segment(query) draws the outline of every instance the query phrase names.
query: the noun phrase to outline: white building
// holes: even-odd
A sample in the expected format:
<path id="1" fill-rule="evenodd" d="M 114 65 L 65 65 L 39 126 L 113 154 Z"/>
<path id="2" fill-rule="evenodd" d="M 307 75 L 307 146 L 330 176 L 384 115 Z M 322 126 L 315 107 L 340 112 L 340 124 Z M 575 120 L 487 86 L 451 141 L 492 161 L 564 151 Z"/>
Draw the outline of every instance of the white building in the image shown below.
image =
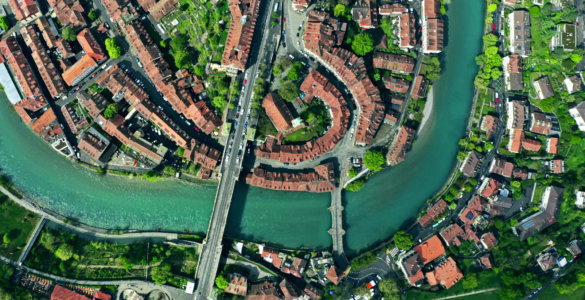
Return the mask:
<path id="1" fill-rule="evenodd" d="M 569 109 L 569 111 L 570 115 L 574 118 L 578 126 L 580 131 L 584 131 L 585 133 L 585 102 L 581 102 L 581 103 L 576 106 L 576 107 Z"/>

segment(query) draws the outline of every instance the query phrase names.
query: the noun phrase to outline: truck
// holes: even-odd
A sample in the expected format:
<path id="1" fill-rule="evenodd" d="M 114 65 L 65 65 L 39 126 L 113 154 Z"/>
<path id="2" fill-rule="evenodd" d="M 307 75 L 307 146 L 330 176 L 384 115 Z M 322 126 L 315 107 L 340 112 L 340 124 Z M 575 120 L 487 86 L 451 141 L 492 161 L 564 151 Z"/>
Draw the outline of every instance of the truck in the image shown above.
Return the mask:
<path id="1" fill-rule="evenodd" d="M 369 289 L 370 289 L 376 286 L 376 282 L 373 280 L 371 280 L 371 281 L 367 283 L 366 287 Z"/>
<path id="2" fill-rule="evenodd" d="M 277 1 L 274 5 L 274 8 L 273 12 L 277 12 L 279 4 Z"/>

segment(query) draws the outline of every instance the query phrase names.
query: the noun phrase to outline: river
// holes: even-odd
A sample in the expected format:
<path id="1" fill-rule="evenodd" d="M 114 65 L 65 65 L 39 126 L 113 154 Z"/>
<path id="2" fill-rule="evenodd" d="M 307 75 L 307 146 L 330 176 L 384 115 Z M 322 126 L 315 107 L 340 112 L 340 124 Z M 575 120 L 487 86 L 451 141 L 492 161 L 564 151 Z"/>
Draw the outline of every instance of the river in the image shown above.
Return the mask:
<path id="1" fill-rule="evenodd" d="M 154 183 L 144 180 L 113 176 L 99 177 L 93 172 L 74 164 L 53 151 L 23 124 L 2 93 L 0 99 L 0 126 L 3 130 L 0 136 L 0 170 L 10 178 L 16 187 L 42 206 L 90 225 L 107 228 L 126 228 L 148 230 L 158 229 L 202 232 L 207 229 L 216 189 L 216 183 L 187 184 L 173 179 Z M 344 194 L 347 252 L 354 253 L 386 238 L 415 216 L 421 205 L 441 187 L 453 166 L 457 149 L 457 142 L 464 132 L 472 98 L 473 79 L 477 69 L 474 58 L 479 51 L 482 31 L 484 2 L 477 0 L 452 0 L 448 8 L 448 44 L 444 52 L 444 72 L 434 86 L 434 112 L 404 163 L 372 177 L 363 191 Z M 239 184 L 236 188 L 226 231 L 227 236 L 266 241 L 285 247 L 327 248 L 331 246 L 331 238 L 327 232 L 331 225 L 331 216 L 328 210 L 331 195 L 270 191 Z"/>

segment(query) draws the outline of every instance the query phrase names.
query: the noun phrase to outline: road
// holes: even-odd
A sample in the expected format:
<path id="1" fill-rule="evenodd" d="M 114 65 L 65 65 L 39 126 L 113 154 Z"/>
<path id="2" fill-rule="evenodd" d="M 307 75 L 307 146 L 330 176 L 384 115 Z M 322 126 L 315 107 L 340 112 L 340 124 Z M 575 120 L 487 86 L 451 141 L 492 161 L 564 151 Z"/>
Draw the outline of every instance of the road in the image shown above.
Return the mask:
<path id="1" fill-rule="evenodd" d="M 222 240 L 236 181 L 239 176 L 245 151 L 247 123 L 250 117 L 251 105 L 253 94 L 253 87 L 257 77 L 260 64 L 266 51 L 265 46 L 268 34 L 264 27 L 269 24 L 270 10 L 265 8 L 272 7 L 274 0 L 270 0 L 261 4 L 259 19 L 256 25 L 255 32 L 261 32 L 260 42 L 257 47 L 253 48 L 249 58 L 249 66 L 245 72 L 244 79 L 248 82 L 243 86 L 244 91 L 240 97 L 239 105 L 242 112 L 236 120 L 226 144 L 227 146 L 224 152 L 220 172 L 221 176 L 207 233 L 199 260 L 195 278 L 197 289 L 195 293 L 195 299 L 203 300 L 211 299 L 213 288 L 222 250 Z"/>

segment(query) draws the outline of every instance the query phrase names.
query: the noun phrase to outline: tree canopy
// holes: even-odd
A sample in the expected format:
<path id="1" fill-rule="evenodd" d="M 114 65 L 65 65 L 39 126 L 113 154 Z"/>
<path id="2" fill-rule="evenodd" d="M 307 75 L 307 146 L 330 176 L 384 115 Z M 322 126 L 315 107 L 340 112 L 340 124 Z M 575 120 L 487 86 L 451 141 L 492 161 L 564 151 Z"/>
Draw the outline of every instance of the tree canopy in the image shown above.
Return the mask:
<path id="1" fill-rule="evenodd" d="M 359 56 L 363 56 L 374 50 L 373 40 L 371 35 L 367 33 L 361 33 L 354 36 L 354 37 L 351 44 L 351 47 L 354 53 Z"/>
<path id="2" fill-rule="evenodd" d="M 73 255 L 73 247 L 70 245 L 66 243 L 59 246 L 59 247 L 55 253 L 55 254 L 60 260 L 65 261 L 69 260 Z"/>
<path id="3" fill-rule="evenodd" d="M 121 55 L 123 50 L 122 49 L 115 38 L 107 38 L 105 41 L 106 49 L 110 58 L 117 58 Z"/>
<path id="4" fill-rule="evenodd" d="M 439 78 L 441 70 L 441 65 L 439 59 L 435 56 L 429 56 L 425 55 L 423 58 L 424 68 L 425 72 L 425 76 L 428 80 L 433 81 L 437 80 Z"/>
<path id="5" fill-rule="evenodd" d="M 285 100 L 289 102 L 293 102 L 292 101 L 299 96 L 299 89 L 295 83 L 291 81 L 286 81 L 288 82 L 283 83 L 279 89 L 278 90 L 278 94 Z"/>
<path id="6" fill-rule="evenodd" d="M 225 290 L 229 284 L 227 280 L 223 274 L 221 274 L 217 276 L 215 280 L 216 286 L 221 290 Z"/>
<path id="7" fill-rule="evenodd" d="M 369 150 L 366 154 L 364 158 L 364 163 L 368 169 L 372 170 L 373 171 L 377 171 L 381 170 L 384 163 L 385 163 L 385 159 L 384 155 L 380 152 L 379 151 Z"/>
<path id="8" fill-rule="evenodd" d="M 151 277 L 153 281 L 157 284 L 162 285 L 168 282 L 172 277 L 171 267 L 168 263 L 164 263 L 154 268 L 151 271 Z"/>
<path id="9" fill-rule="evenodd" d="M 91 21 L 95 21 L 98 17 L 99 16 L 97 11 L 94 9 L 93 9 L 88 13 L 88 17 Z"/>
<path id="10" fill-rule="evenodd" d="M 339 3 L 335 5 L 334 10 L 334 16 L 336 17 L 345 16 L 346 10 L 346 6 L 340 3 Z"/>
<path id="11" fill-rule="evenodd" d="M 104 116 L 106 119 L 110 119 L 111 118 L 116 114 L 117 114 L 119 109 L 118 108 L 117 104 L 113 103 L 110 103 L 106 108 L 104 112 Z"/>
<path id="12" fill-rule="evenodd" d="M 406 250 L 410 249 L 414 244 L 413 237 L 412 235 L 404 231 L 398 231 L 394 236 L 394 242 L 397 247 L 401 249 Z"/>
<path id="13" fill-rule="evenodd" d="M 0 28 L 6 31 L 7 30 L 11 27 L 9 21 L 6 16 L 1 16 L 0 19 Z"/>
<path id="14" fill-rule="evenodd" d="M 62 38 L 68 41 L 73 41 L 77 40 L 77 36 L 76 31 L 74 28 L 70 27 L 65 27 L 62 31 Z"/>
<path id="15" fill-rule="evenodd" d="M 345 189 L 349 191 L 355 192 L 361 190 L 365 185 L 365 181 L 362 179 L 358 179 L 351 182 L 351 183 L 347 185 Z"/>
<path id="16" fill-rule="evenodd" d="M 395 280 L 389 279 L 383 279 L 378 284 L 380 292 L 384 294 L 385 298 L 392 299 L 399 299 L 399 289 L 397 284 Z"/>

